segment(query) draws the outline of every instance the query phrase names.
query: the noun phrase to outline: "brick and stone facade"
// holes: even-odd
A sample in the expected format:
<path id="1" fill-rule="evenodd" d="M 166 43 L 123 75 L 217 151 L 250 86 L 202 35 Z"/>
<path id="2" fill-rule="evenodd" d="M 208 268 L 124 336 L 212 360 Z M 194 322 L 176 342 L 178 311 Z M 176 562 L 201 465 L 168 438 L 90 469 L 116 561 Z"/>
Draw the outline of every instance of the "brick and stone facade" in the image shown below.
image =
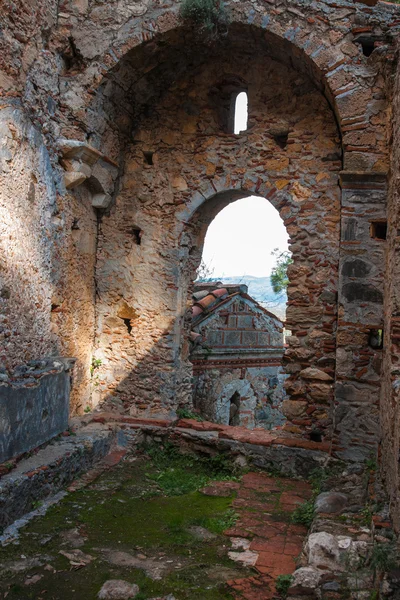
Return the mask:
<path id="1" fill-rule="evenodd" d="M 77 357 L 71 403 L 73 413 L 103 401 L 115 411 L 152 416 L 172 416 L 178 406 L 190 406 L 192 371 L 189 356 L 191 282 L 200 259 L 205 232 L 212 218 L 228 203 L 252 193 L 264 197 L 277 208 L 288 230 L 294 261 L 289 270 L 287 322 L 292 334 L 284 359 L 288 396 L 286 431 L 305 439 L 317 427 L 335 452 L 347 460 L 366 459 L 381 447 L 382 473 L 394 507 L 398 505 L 398 314 L 398 146 L 399 88 L 396 79 L 399 6 L 379 1 L 374 7 L 346 0 L 225 2 L 230 19 L 228 31 L 210 38 L 180 19 L 178 2 L 66 0 L 24 0 L 17 7 L 6 1 L 0 63 L 0 160 L 0 362 L 10 371 L 20 362 L 51 356 Z M 237 137 L 228 129 L 230 98 L 238 91 L 247 90 L 249 102 L 249 129 Z M 387 241 L 383 232 L 387 220 Z"/>
<path id="2" fill-rule="evenodd" d="M 283 324 L 276 316 L 269 312 L 248 295 L 247 285 L 229 285 L 216 287 L 215 283 L 200 283 L 195 285 L 193 295 L 193 317 L 190 338 L 192 345 L 190 360 L 193 365 L 193 405 L 207 420 L 227 425 L 238 425 L 250 428 L 261 427 L 268 429 L 281 425 L 285 420 L 282 410 L 282 404 L 285 394 L 283 385 L 285 378 L 282 367 L 282 359 L 284 351 Z"/>

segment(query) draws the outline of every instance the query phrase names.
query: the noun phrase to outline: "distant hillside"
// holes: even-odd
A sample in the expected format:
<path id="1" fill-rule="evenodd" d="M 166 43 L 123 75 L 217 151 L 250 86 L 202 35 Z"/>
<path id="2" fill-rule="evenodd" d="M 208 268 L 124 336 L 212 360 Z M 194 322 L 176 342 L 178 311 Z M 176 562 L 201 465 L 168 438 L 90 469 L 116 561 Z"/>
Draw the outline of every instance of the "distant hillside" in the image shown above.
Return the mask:
<path id="1" fill-rule="evenodd" d="M 220 281 L 227 284 L 244 284 L 248 286 L 249 295 L 251 296 L 271 312 L 275 314 L 281 319 L 285 319 L 286 303 L 287 299 L 286 295 L 276 295 L 271 286 L 269 277 L 258 277 L 247 275 L 243 276 L 238 276 L 215 278 L 212 280 Z"/>

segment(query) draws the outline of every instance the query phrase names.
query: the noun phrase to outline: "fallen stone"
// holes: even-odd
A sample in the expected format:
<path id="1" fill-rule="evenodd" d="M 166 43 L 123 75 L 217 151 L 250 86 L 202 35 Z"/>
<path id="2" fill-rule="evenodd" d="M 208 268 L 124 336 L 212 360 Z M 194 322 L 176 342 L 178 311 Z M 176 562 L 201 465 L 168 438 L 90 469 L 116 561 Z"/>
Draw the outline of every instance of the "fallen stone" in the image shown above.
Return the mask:
<path id="1" fill-rule="evenodd" d="M 151 580 L 158 580 L 162 579 L 166 572 L 171 571 L 174 567 L 174 561 L 170 561 L 166 562 L 168 559 L 164 561 L 157 561 L 150 558 L 141 559 L 126 552 L 118 551 L 105 551 L 105 557 L 107 561 L 114 565 L 129 568 L 142 569 Z"/>
<path id="2" fill-rule="evenodd" d="M 323 492 L 316 498 L 315 505 L 315 511 L 318 513 L 323 513 L 336 514 L 341 513 L 347 504 L 348 499 L 346 495 L 338 492 Z"/>
<path id="3" fill-rule="evenodd" d="M 132 584 L 126 581 L 122 580 L 109 580 L 105 582 L 98 594 L 98 600 L 130 600 L 136 596 L 139 592 L 139 588 L 136 584 Z"/>
<path id="4" fill-rule="evenodd" d="M 317 597 L 315 590 L 317 589 L 324 572 L 313 567 L 307 566 L 309 567 L 302 567 L 294 572 L 292 584 L 289 590 L 289 595 L 296 595 L 313 594 L 309 597 Z"/>
<path id="5" fill-rule="evenodd" d="M 63 540 L 63 544 L 67 544 L 76 549 L 84 545 L 86 538 L 82 536 L 76 528 L 75 529 L 67 530 L 60 533 L 60 535 Z"/>
<path id="6" fill-rule="evenodd" d="M 24 585 L 29 586 L 29 585 L 33 585 L 39 582 L 43 577 L 43 575 L 37 574 L 30 577 L 25 580 Z"/>
<path id="7" fill-rule="evenodd" d="M 316 533 L 312 533 L 309 537 L 306 544 L 305 551 L 308 556 L 308 562 L 310 566 L 318 569 L 325 570 L 340 571 L 344 569 L 343 565 L 340 561 L 340 552 L 337 539 L 332 535 L 326 532 L 320 532 Z"/>
<path id="8" fill-rule="evenodd" d="M 330 581 L 323 584 L 322 589 L 326 591 L 340 592 L 341 586 L 339 582 L 337 581 Z"/>
<path id="9" fill-rule="evenodd" d="M 259 553 L 250 550 L 246 550 L 242 552 L 236 552 L 232 551 L 228 552 L 228 557 L 232 560 L 241 564 L 241 565 L 250 567 L 255 565 L 259 557 Z"/>
<path id="10" fill-rule="evenodd" d="M 251 541 L 245 538 L 235 537 L 231 537 L 230 539 L 232 546 L 233 549 L 235 550 L 239 549 L 243 550 L 247 550 L 250 548 L 251 542 Z"/>
<path id="11" fill-rule="evenodd" d="M 204 528 L 200 526 L 192 526 L 188 528 L 188 531 L 197 539 L 205 541 L 215 539 L 217 536 L 205 528 Z"/>

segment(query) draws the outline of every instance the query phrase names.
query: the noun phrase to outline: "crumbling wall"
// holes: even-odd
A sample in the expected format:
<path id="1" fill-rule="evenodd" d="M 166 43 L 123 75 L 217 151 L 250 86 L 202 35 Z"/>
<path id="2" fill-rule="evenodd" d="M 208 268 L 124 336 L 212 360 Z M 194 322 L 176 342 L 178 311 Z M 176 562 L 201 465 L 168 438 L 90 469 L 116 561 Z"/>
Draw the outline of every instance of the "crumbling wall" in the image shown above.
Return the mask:
<path id="1" fill-rule="evenodd" d="M 398 287 L 400 280 L 400 251 L 399 247 L 400 221 L 400 76 L 397 70 L 394 80 L 392 109 L 391 116 L 391 173 L 388 200 L 388 221 L 385 284 L 384 329 L 384 346 L 380 408 L 381 448 L 381 467 L 380 471 L 390 500 L 391 513 L 396 530 L 400 531 L 400 496 L 399 461 L 400 435 L 400 299 Z"/>
<path id="2" fill-rule="evenodd" d="M 181 80 L 153 108 L 151 117 L 143 120 L 127 152 L 120 192 L 108 216 L 102 220 L 97 269 L 99 300 L 97 305 L 98 325 L 96 356 L 104 362 L 98 372 L 101 398 L 133 414 L 140 410 L 150 415 L 166 414 L 190 399 L 191 392 L 187 342 L 182 335 L 189 298 L 188 294 L 207 227 L 215 214 L 234 199 L 255 193 L 268 199 L 278 209 L 290 235 L 294 262 L 290 270 L 289 301 L 287 314 L 288 326 L 298 337 L 302 350 L 294 350 L 286 356 L 297 407 L 289 416 L 291 430 L 299 432 L 317 419 L 328 434 L 331 421 L 325 407 L 332 401 L 333 386 L 328 384 L 324 398 L 312 399 L 313 381 L 300 388 L 299 372 L 312 365 L 331 383 L 334 370 L 335 352 L 335 331 L 330 326 L 335 314 L 339 252 L 339 198 L 338 173 L 341 167 L 338 133 L 334 117 L 326 101 L 308 78 L 270 59 L 257 41 L 253 41 L 251 66 L 236 50 L 237 36 L 233 37 L 225 56 L 214 55 L 208 63 Z M 237 136 L 224 130 L 219 119 L 219 105 L 224 87 L 234 85 L 238 79 L 247 85 L 249 100 L 249 126 L 247 133 Z M 316 362 L 322 352 L 330 362 L 321 367 Z M 313 404 L 313 418 L 305 412 Z"/>
<path id="3" fill-rule="evenodd" d="M 268 429 L 283 425 L 285 419 L 282 413 L 282 402 L 285 397 L 283 386 L 285 377 L 280 366 L 241 367 L 213 365 L 212 361 L 206 369 L 203 363 L 199 368 L 194 367 L 193 380 L 193 396 L 194 406 L 206 420 L 218 423 L 229 424 L 230 418 L 230 399 L 236 391 L 240 396 L 240 410 L 238 418 L 239 424 L 248 428 L 261 427 Z"/>
<path id="4" fill-rule="evenodd" d="M 67 193 L 63 181 L 63 171 L 59 164 L 59 136 L 67 131 L 59 125 L 66 119 L 59 103 L 60 75 L 65 65 L 63 49 L 68 43 L 64 37 L 67 30 L 58 27 L 57 1 L 19 2 L 18 10 L 10 3 L 2 9 L 2 26 L 0 76 L 0 126 L 1 130 L 0 161 L 0 365 L 12 370 L 15 365 L 39 358 L 62 355 L 77 357 L 71 408 L 73 413 L 90 404 L 90 367 L 94 334 L 94 269 L 96 253 L 97 217 L 91 205 L 88 190 L 83 189 L 73 194 Z"/>
<path id="5" fill-rule="evenodd" d="M 95 399 L 112 397 L 123 410 L 167 412 L 189 397 L 190 383 L 184 330 L 188 281 L 201 247 L 201 227 L 206 228 L 212 213 L 200 210 L 203 204 L 219 209 L 226 200 L 217 195 L 234 189 L 235 194 L 256 193 L 267 198 L 280 210 L 292 238 L 295 262 L 291 269 L 289 320 L 297 325 L 287 353 L 288 391 L 294 404 L 287 406 L 291 430 L 300 434 L 317 426 L 327 433 L 337 415 L 332 409 L 336 338 L 340 339 L 341 379 L 368 386 L 368 401 L 377 415 L 379 353 L 365 348 L 367 332 L 379 325 L 379 318 L 342 319 L 336 332 L 338 267 L 351 255 L 338 249 L 339 226 L 337 176 L 342 162 L 347 173 L 368 174 L 369 193 L 377 192 L 375 175 L 387 173 L 386 99 L 381 62 L 391 60 L 391 36 L 397 34 L 397 6 L 380 3 L 374 9 L 354 2 L 312 4 L 227 2 L 232 24 L 227 37 L 206 41 L 179 20 L 179 2 L 154 6 L 149 2 L 111 1 L 103 4 L 81 1 L 23 0 L 16 11 L 11 3 L 5 4 L 0 81 L 4 121 L 1 209 L 5 225 L 2 234 L 1 333 L 0 356 L 12 364 L 47 354 L 65 354 L 78 357 L 72 407 L 81 410 L 90 400 L 90 374 L 96 297 L 98 302 L 96 347 L 103 364 L 95 373 Z M 82 140 L 123 168 L 122 187 L 109 215 L 93 210 L 88 183 L 67 192 L 62 179 L 60 138 Z M 220 78 L 222 72 L 241 76 L 248 87 L 251 103 L 250 132 L 238 140 L 221 131 Z M 303 99 L 327 120 L 309 118 L 294 122 Z M 353 338 L 350 375 L 343 366 L 346 335 Z M 359 311 L 363 298 L 349 306 L 339 297 L 339 317 Z M 274 135 L 282 140 L 284 120 L 290 123 L 286 149 L 277 145 Z M 363 440 L 376 433 L 370 426 L 355 433 Z M 374 40 L 380 48 L 368 57 L 364 46 Z M 246 58 L 246 68 L 232 60 L 237 51 Z M 326 100 L 330 102 L 342 134 L 341 141 Z M 278 63 L 283 83 L 278 81 L 273 65 Z M 381 215 L 385 191 L 378 190 Z M 381 285 L 371 270 L 372 280 L 363 284 Z M 360 190 L 365 183 L 362 178 L 351 185 Z M 381 259 L 373 249 L 374 270 Z M 98 263 L 96 282 L 94 274 L 96 244 Z M 345 409 L 355 404 L 345 396 Z M 257 66 L 265 50 L 270 56 Z M 354 202 L 345 195 L 346 210 Z M 359 193 L 359 205 L 368 198 Z M 11 180 L 9 166 L 18 176 Z"/>

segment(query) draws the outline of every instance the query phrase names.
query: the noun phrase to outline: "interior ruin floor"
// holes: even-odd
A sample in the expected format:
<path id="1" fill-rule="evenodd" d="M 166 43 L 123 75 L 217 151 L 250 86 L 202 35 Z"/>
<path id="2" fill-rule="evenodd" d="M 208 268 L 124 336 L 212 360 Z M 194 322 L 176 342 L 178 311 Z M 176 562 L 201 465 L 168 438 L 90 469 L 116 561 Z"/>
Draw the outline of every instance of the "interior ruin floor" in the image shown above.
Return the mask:
<path id="1" fill-rule="evenodd" d="M 151 450 L 128 452 L 117 465 L 71 486 L 69 493 L 43 516 L 34 519 L 20 531 L 18 536 L 0 549 L 0 598 L 10 600 L 68 600 L 72 598 L 94 600 L 107 580 L 124 580 L 138 585 L 140 590 L 135 599 L 163 598 L 170 600 L 226 600 L 230 599 L 267 600 L 280 596 L 275 587 L 276 577 L 294 572 L 296 557 L 300 554 L 307 529 L 292 522 L 291 516 L 296 506 L 311 497 L 310 484 L 259 472 L 239 473 L 218 457 L 214 459 L 185 456 L 169 447 L 162 451 L 154 446 Z"/>

